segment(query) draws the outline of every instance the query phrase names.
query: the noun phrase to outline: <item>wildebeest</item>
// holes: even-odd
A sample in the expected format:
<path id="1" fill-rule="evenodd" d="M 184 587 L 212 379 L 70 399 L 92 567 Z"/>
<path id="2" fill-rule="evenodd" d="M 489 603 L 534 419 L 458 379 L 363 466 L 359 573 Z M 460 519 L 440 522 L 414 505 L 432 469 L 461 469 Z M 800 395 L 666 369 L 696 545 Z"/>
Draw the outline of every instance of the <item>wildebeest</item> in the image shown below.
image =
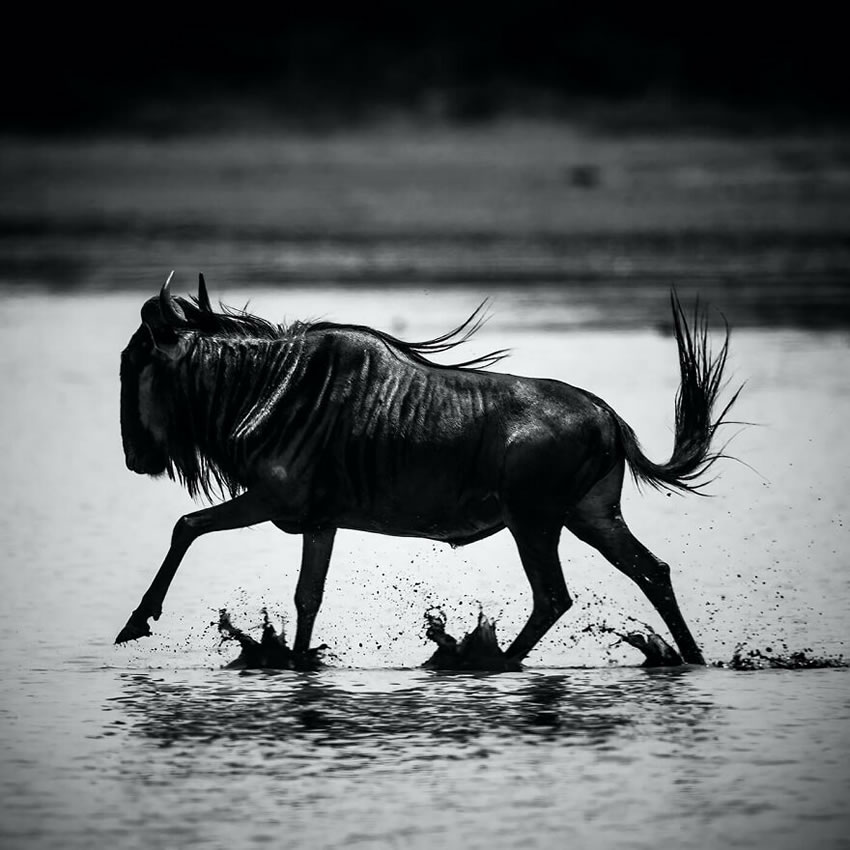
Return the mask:
<path id="1" fill-rule="evenodd" d="M 685 492 L 699 489 L 698 477 L 722 455 L 711 449 L 712 438 L 732 403 L 713 418 L 728 350 L 728 334 L 716 357 L 709 352 L 707 318 L 696 308 L 691 328 L 674 293 L 671 299 L 681 378 L 675 405 L 674 449 L 667 463 L 653 463 L 643 453 L 632 429 L 607 403 L 587 391 L 556 381 L 486 371 L 503 352 L 450 366 L 433 363 L 429 356 L 450 350 L 472 335 L 480 322 L 478 311 L 457 329 L 435 339 L 411 344 L 369 327 L 325 322 L 276 325 L 242 310 L 213 311 L 202 275 L 197 299 L 173 297 L 167 280 L 159 294 L 142 305 L 141 324 L 121 356 L 121 427 L 127 466 L 136 473 L 177 477 L 193 495 L 229 494 L 229 500 L 179 518 L 164 562 L 115 643 L 150 635 L 148 618 L 159 619 L 166 592 L 189 545 L 202 534 L 271 521 L 284 531 L 303 535 L 303 553 L 295 597 L 297 623 L 293 652 L 307 654 L 338 528 L 426 538 L 463 546 L 507 528 L 513 536 L 534 597 L 530 617 L 505 653 L 513 662 L 522 660 L 572 603 L 557 554 L 561 528 L 566 527 L 635 581 L 661 615 L 686 662 L 700 664 L 705 660 L 679 609 L 670 580 L 670 569 L 635 538 L 621 516 L 620 497 L 626 464 L 639 483 Z"/>

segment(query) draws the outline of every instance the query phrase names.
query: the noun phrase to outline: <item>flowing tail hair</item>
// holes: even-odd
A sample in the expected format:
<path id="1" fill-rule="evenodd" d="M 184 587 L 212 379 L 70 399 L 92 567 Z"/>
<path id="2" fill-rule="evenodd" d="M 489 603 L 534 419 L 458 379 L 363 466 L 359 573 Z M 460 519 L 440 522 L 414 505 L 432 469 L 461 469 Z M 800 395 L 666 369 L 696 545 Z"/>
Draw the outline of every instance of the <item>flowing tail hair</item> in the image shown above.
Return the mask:
<path id="1" fill-rule="evenodd" d="M 740 394 L 742 387 L 737 390 L 718 416 L 713 419 L 713 411 L 719 395 L 724 386 L 723 375 L 728 355 L 729 328 L 727 323 L 724 342 L 717 354 L 712 356 L 709 345 L 708 318 L 696 300 L 691 328 L 675 291 L 671 291 L 671 302 L 680 369 L 680 384 L 675 401 L 675 435 L 672 455 L 666 463 L 656 464 L 645 456 L 632 428 L 615 413 L 626 459 L 637 485 L 647 484 L 657 489 L 698 493 L 714 479 L 698 482 L 699 478 L 720 458 L 727 457 L 722 451 L 712 451 L 711 444 L 718 427 L 728 422 L 726 416 Z"/>

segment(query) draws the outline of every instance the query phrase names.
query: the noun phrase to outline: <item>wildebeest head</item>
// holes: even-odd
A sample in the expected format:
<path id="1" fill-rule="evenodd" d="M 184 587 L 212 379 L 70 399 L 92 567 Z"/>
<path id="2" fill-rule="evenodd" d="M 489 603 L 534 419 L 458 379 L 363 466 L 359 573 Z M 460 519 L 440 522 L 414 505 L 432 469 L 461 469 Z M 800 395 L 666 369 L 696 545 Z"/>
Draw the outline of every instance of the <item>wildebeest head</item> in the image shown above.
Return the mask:
<path id="1" fill-rule="evenodd" d="M 182 298 L 174 298 L 169 291 L 170 275 L 158 295 L 150 299 L 141 308 L 141 323 L 121 355 L 121 429 L 126 464 L 129 469 L 140 474 L 159 475 L 166 471 L 169 458 L 166 410 L 160 395 L 163 372 L 180 357 L 189 338 L 204 327 L 204 318 L 213 315 L 203 276 L 200 276 L 197 304 Z"/>

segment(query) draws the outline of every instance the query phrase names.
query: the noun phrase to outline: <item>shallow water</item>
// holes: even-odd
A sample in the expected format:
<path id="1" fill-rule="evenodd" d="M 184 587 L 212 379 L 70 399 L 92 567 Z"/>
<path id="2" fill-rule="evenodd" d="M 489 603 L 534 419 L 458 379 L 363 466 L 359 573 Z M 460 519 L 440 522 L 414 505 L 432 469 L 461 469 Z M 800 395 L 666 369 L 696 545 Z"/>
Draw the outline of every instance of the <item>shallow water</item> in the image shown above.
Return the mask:
<path id="1" fill-rule="evenodd" d="M 489 677 L 415 670 L 432 652 L 424 638 L 423 612 L 441 604 L 455 634 L 472 627 L 480 602 L 508 641 L 528 613 L 529 595 L 509 535 L 503 534 L 464 549 L 341 531 L 315 636 L 337 654 L 322 672 L 241 675 L 219 669 L 237 650 L 219 648 L 213 622 L 220 607 L 232 609 L 241 626 L 259 626 L 261 605 L 290 623 L 300 541 L 266 527 L 201 538 L 186 557 L 150 639 L 118 648 L 111 644 L 164 555 L 172 525 L 192 504 L 176 485 L 133 477 L 124 467 L 118 424 L 118 353 L 136 326 L 143 293 L 50 295 L 7 292 L 0 300 L 2 487 L 0 494 L 0 639 L 4 680 L 0 701 L 0 843 L 5 847 L 175 846 L 422 847 L 606 846 L 749 847 L 848 846 L 850 675 L 846 669 L 744 672 L 713 669 L 642 671 L 638 652 L 599 637 L 592 625 L 627 626 L 629 615 L 661 625 L 631 585 L 588 548 L 565 535 L 560 549 L 575 606 L 530 656 L 526 672 Z M 736 435 L 730 451 L 751 466 L 726 462 L 708 500 L 626 490 L 624 511 L 639 538 L 671 564 L 682 607 L 710 661 L 729 659 L 740 641 L 764 649 L 846 655 L 847 555 L 850 389 L 847 333 L 761 330 L 733 334 L 732 382 L 748 381 L 736 418 L 761 423 Z M 635 428 L 651 458 L 667 457 L 676 377 L 674 341 L 661 333 L 586 331 L 567 299 L 543 287 L 501 293 L 471 354 L 509 345 L 508 371 L 557 377 L 590 389 L 609 401 Z M 255 311 L 276 319 L 321 316 L 373 324 L 415 339 L 443 330 L 475 307 L 480 290 L 306 289 L 250 292 Z M 245 293 L 213 292 L 231 302 L 244 303 Z"/>
<path id="2" fill-rule="evenodd" d="M 225 672 L 82 669 L 52 671 L 51 687 L 66 694 L 23 723 L 4 762 L 14 778 L 4 777 L 6 846 L 216 846 L 349 847 L 425 847 L 439 841 L 450 847 L 580 846 L 799 847 L 803 839 L 816 839 L 816 846 L 840 846 L 846 831 L 847 744 L 838 734 L 848 719 L 846 670 L 759 675 L 710 670 L 647 672 L 634 669 L 539 671 L 497 676 L 443 675 L 405 670 L 332 670 L 321 673 L 237 676 Z M 43 693 L 44 671 L 21 677 L 22 693 Z M 30 712 L 29 702 L 15 696 L 7 709 Z"/>

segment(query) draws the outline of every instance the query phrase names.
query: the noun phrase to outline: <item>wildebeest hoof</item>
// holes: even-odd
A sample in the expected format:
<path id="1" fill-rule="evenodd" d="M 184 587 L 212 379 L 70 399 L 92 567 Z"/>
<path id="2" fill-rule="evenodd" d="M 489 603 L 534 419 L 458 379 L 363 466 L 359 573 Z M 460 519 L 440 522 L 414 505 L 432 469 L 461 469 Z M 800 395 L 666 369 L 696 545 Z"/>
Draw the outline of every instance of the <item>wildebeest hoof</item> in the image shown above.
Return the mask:
<path id="1" fill-rule="evenodd" d="M 299 671 L 311 671 L 316 670 L 324 666 L 323 658 L 325 651 L 329 648 L 325 643 L 317 647 L 308 649 L 306 652 L 298 652 L 292 651 L 291 660 L 292 669 Z"/>
<path id="2" fill-rule="evenodd" d="M 120 644 L 151 635 L 151 631 L 149 626 L 147 620 L 135 620 L 131 618 L 118 635 L 115 640 L 115 644 Z"/>

